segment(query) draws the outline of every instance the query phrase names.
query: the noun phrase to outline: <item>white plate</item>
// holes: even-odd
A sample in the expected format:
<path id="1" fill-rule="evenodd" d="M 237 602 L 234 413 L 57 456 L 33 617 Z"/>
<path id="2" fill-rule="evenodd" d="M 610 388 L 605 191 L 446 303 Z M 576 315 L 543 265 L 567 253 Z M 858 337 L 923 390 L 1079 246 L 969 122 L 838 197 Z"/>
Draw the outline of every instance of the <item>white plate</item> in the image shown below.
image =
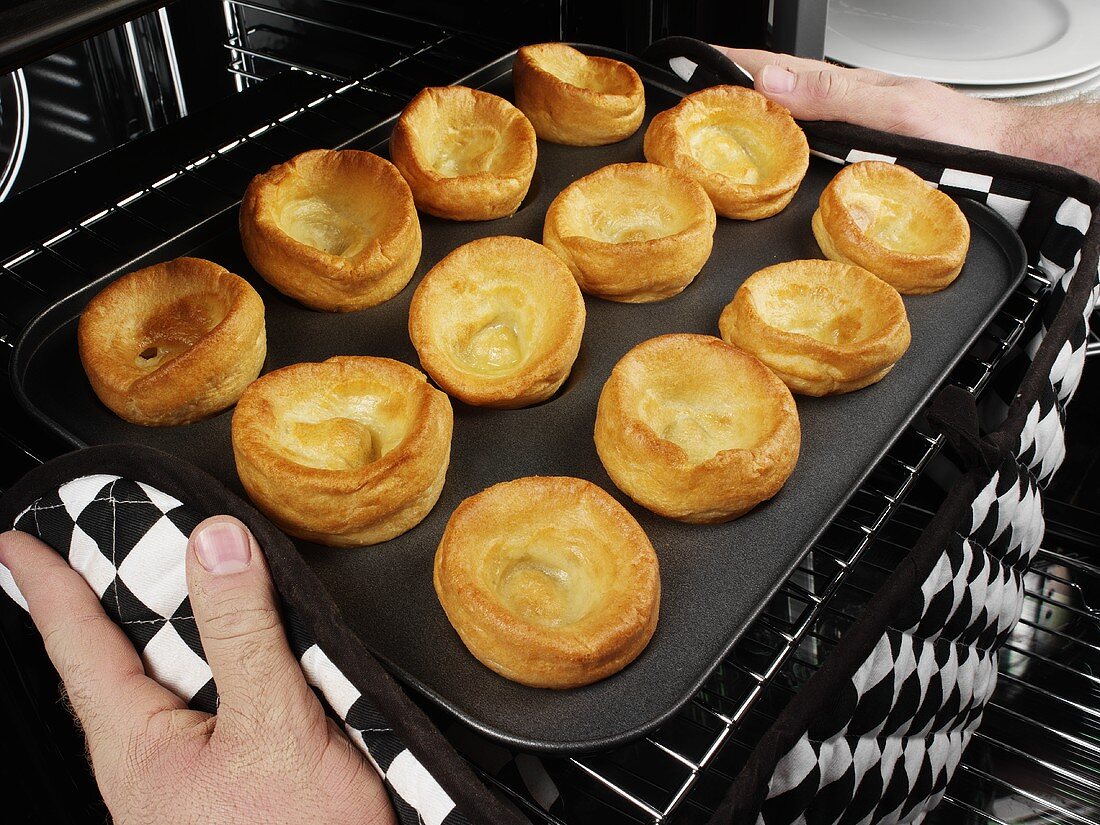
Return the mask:
<path id="1" fill-rule="evenodd" d="M 1059 91 L 1067 91 L 1079 86 L 1091 86 L 1100 76 L 1100 66 L 1069 77 L 1035 83 L 999 85 L 969 85 L 955 84 L 954 88 L 964 93 L 989 99 L 1001 99 L 1025 97 Z"/>
<path id="2" fill-rule="evenodd" d="M 1100 0 L 850 0 L 830 0 L 824 52 L 832 59 L 847 64 L 954 84 L 999 85 L 1043 82 L 1069 77 L 1100 65 Z"/>

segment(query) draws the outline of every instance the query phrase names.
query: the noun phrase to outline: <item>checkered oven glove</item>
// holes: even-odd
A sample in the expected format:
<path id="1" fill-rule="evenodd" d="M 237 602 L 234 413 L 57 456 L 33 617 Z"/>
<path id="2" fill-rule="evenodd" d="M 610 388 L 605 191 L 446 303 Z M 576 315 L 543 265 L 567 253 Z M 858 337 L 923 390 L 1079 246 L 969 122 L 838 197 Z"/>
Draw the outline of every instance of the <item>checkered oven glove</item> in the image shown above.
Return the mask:
<path id="1" fill-rule="evenodd" d="M 217 689 L 206 661 L 188 597 L 184 567 L 189 535 L 203 518 L 176 499 L 148 485 L 112 475 L 89 475 L 72 480 L 35 502 L 18 516 L 13 527 L 38 537 L 64 555 L 99 598 L 107 614 L 123 628 L 142 658 L 147 674 L 186 700 L 191 708 L 210 713 L 217 713 Z M 401 822 L 408 825 L 458 825 L 469 821 L 419 759 L 406 747 L 373 703 L 356 688 L 312 639 L 293 611 L 283 610 L 288 639 L 310 685 L 382 777 Z M 0 564 L 0 587 L 25 610 L 27 605 L 7 569 Z"/>

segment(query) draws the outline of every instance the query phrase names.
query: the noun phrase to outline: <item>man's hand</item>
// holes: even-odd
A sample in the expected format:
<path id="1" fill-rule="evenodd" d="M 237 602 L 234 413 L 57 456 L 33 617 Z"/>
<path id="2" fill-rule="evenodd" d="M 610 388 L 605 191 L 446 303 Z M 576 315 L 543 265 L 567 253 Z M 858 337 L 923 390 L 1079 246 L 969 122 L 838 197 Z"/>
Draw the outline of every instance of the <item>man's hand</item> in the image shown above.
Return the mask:
<path id="1" fill-rule="evenodd" d="M 1005 125 L 1003 105 L 968 97 L 943 86 L 922 79 L 901 77 L 867 69 L 849 69 L 817 61 L 763 51 L 716 47 L 754 76 L 756 90 L 786 106 L 797 119 L 841 121 L 914 137 L 931 139 L 981 149 L 1000 150 Z"/>
<path id="2" fill-rule="evenodd" d="M 217 716 L 189 710 L 183 700 L 145 675 L 142 661 L 120 628 L 110 620 L 84 580 L 54 551 L 26 533 L 10 532 L 0 535 L 0 562 L 9 568 L 67 690 L 74 711 L 84 728 L 97 781 L 115 823 L 226 823 L 393 823 L 393 813 L 379 777 L 353 745 L 325 715 L 286 641 L 266 563 L 254 539 L 239 521 L 225 516 L 205 520 L 192 532 L 187 557 L 188 589 L 202 643 L 220 693 Z"/>
<path id="3" fill-rule="evenodd" d="M 716 47 L 754 76 L 756 90 L 787 107 L 797 119 L 841 121 L 909 136 L 930 139 L 977 149 L 990 150 L 1061 165 L 1100 180 L 1100 102 L 1078 102 L 1047 106 L 1030 106 L 976 99 L 923 79 L 900 77 L 868 69 L 854 69 L 763 51 Z"/>

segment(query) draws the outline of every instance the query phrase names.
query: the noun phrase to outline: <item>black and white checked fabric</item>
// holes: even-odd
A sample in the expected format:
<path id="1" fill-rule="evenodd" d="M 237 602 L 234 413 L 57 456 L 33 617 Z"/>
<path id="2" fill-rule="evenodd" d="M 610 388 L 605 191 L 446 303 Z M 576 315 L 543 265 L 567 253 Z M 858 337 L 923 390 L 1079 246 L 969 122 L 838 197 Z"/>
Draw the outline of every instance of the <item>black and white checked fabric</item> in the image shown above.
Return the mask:
<path id="1" fill-rule="evenodd" d="M 914 596 L 910 612 L 899 615 L 834 699 L 833 712 L 817 720 L 775 766 L 758 824 L 858 822 L 917 823 L 939 802 L 997 684 L 998 650 L 1018 621 L 1023 602 L 1023 575 L 1038 549 L 1044 528 L 1036 479 L 1008 459 L 976 494 L 964 529 L 953 533 L 947 548 Z"/>
<path id="2" fill-rule="evenodd" d="M 185 566 L 188 537 L 201 518 L 179 500 L 143 483 L 112 475 L 90 475 L 71 480 L 20 513 L 13 527 L 37 536 L 64 555 L 97 595 L 109 616 L 124 629 L 140 654 L 148 674 L 186 700 L 191 708 L 215 714 L 218 694 L 202 648 L 187 593 Z M 297 617 L 288 610 L 284 616 L 290 642 L 308 681 L 343 724 L 346 732 L 380 774 L 403 825 L 462 825 L 474 821 L 462 813 L 424 765 L 400 739 L 385 718 L 313 641 Z M 0 587 L 26 610 L 26 604 L 7 569 L 0 565 Z"/>

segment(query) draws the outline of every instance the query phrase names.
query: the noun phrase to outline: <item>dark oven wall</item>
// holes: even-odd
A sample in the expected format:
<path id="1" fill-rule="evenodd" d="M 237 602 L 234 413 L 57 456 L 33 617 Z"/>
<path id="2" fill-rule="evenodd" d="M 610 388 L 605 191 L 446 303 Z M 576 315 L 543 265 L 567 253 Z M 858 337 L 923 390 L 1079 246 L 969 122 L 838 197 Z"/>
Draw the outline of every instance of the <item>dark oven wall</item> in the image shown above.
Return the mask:
<path id="1" fill-rule="evenodd" d="M 24 66 L 21 71 L 0 78 L 0 174 L 0 200 L 185 115 L 206 109 L 258 79 L 298 68 L 357 79 L 405 50 L 419 48 L 423 28 L 406 21 L 410 17 L 432 24 L 430 29 L 467 32 L 497 44 L 498 52 L 526 43 L 557 39 L 601 44 L 637 54 L 655 39 L 676 33 L 723 43 L 760 46 L 766 40 L 767 0 L 736 3 L 660 0 L 485 0 L 476 4 L 420 0 L 365 3 L 328 0 L 180 0 L 111 29 L 73 43 Z"/>

